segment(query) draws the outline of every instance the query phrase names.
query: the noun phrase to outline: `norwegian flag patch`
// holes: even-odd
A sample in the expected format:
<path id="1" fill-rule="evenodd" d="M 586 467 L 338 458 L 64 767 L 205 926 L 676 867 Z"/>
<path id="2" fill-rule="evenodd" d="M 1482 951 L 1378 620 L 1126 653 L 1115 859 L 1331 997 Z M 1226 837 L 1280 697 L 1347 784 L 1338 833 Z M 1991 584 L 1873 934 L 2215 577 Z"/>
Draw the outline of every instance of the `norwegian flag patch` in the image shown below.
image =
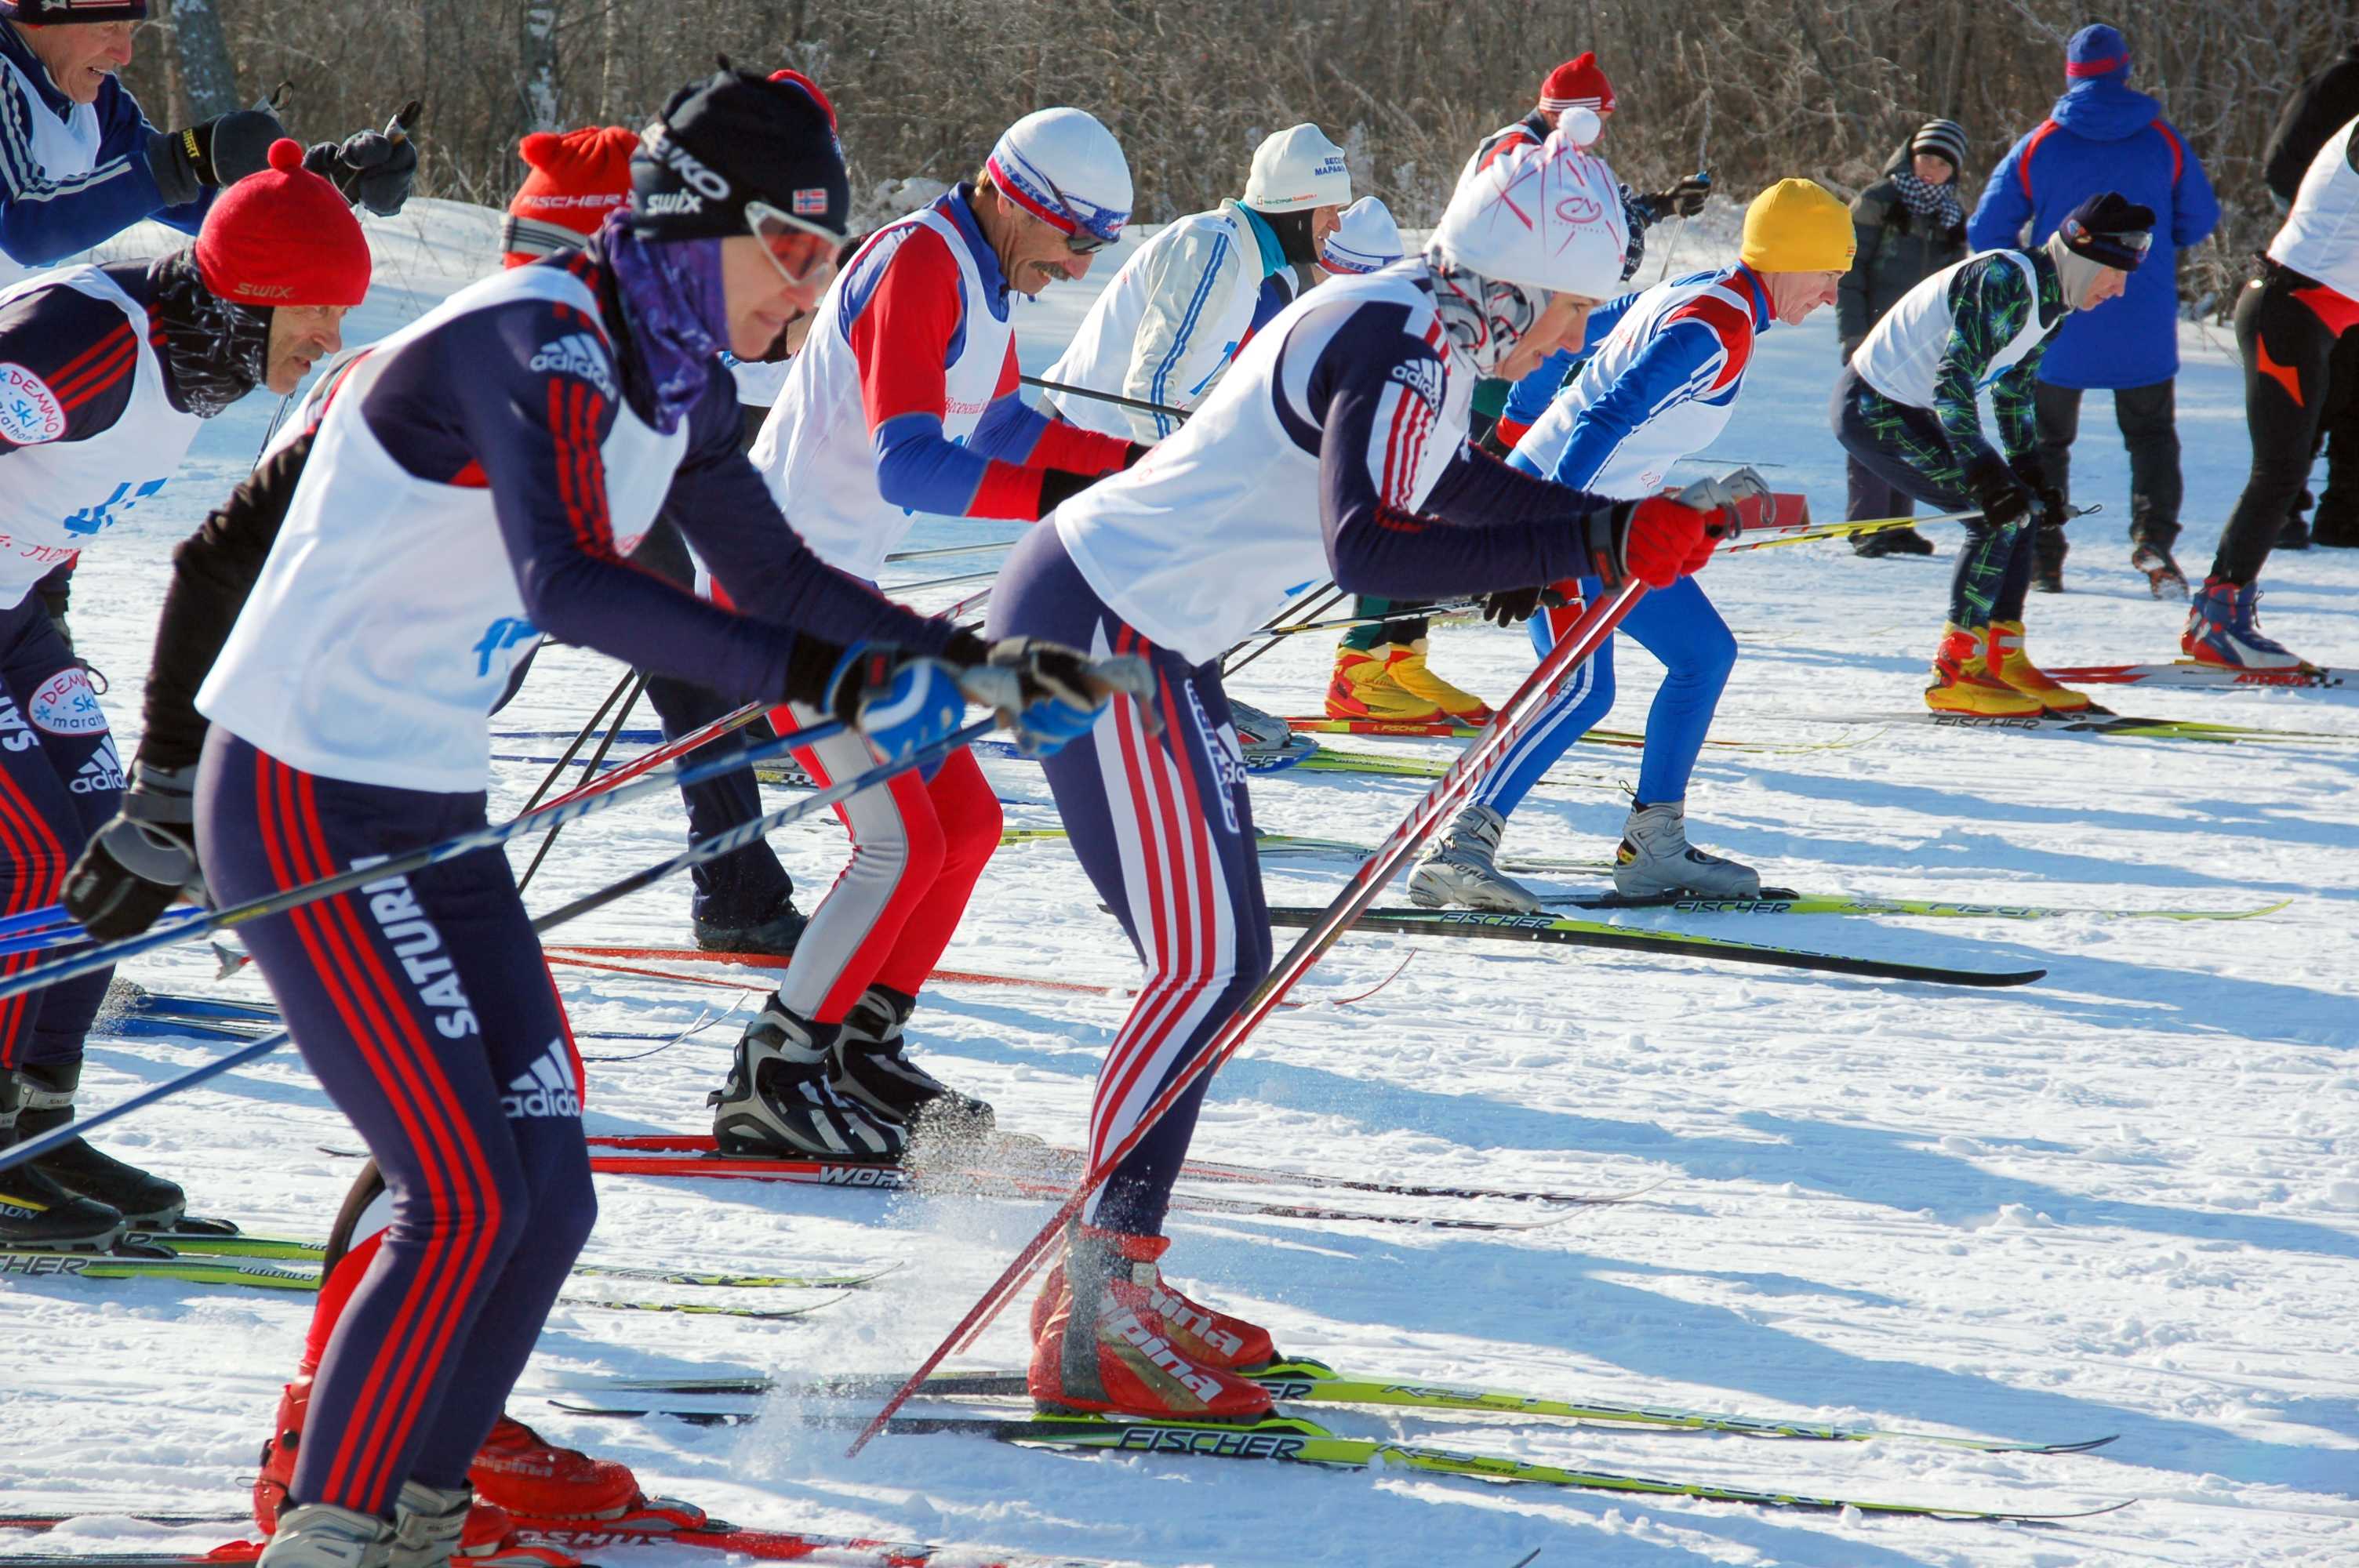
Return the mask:
<path id="1" fill-rule="evenodd" d="M 792 192 L 791 210 L 795 215 L 824 215 L 828 207 L 828 193 L 824 188 L 802 188 Z"/>

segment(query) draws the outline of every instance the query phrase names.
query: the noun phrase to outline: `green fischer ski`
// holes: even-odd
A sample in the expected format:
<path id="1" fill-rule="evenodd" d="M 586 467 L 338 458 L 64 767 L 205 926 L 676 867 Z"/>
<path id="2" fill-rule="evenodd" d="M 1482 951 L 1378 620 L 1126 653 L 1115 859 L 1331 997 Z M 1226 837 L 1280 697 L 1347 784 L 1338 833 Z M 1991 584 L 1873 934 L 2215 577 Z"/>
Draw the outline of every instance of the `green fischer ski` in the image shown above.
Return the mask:
<path id="1" fill-rule="evenodd" d="M 1886 1428 L 1769 1418 L 1679 1408 L 1571 1400 L 1506 1390 L 1352 1378 L 1317 1360 L 1276 1362 L 1246 1373 L 1277 1401 L 1492 1414 L 1642 1429 L 1659 1429 L 1790 1440 L 1843 1443 L 1887 1442 L 1918 1443 L 1985 1453 L 2061 1454 L 2090 1451 L 2114 1441 L 2116 1434 L 2064 1443 L 1967 1437 Z M 882 1398 L 900 1387 L 902 1378 L 878 1376 L 783 1385 L 773 1378 L 758 1376 L 701 1379 L 611 1379 L 580 1386 L 582 1393 L 761 1396 L 782 1390 L 794 1398 Z M 1024 1372 L 946 1373 L 929 1379 L 913 1392 L 922 1398 L 1027 1399 Z"/>
<path id="2" fill-rule="evenodd" d="M 1748 900 L 1679 897 L 1650 900 L 1627 900 L 1614 896 L 1566 895 L 1541 898 L 1544 904 L 1597 910 L 1660 911 L 1691 914 L 1900 916 L 1931 918 L 2032 920 L 2077 916 L 2104 919 L 2152 919 L 2187 922 L 2246 920 L 2272 914 L 2290 905 L 2291 898 L 2242 910 L 2077 907 L 1992 903 L 1919 899 L 1853 898 L 1791 894 L 1766 889 L 1763 896 Z"/>

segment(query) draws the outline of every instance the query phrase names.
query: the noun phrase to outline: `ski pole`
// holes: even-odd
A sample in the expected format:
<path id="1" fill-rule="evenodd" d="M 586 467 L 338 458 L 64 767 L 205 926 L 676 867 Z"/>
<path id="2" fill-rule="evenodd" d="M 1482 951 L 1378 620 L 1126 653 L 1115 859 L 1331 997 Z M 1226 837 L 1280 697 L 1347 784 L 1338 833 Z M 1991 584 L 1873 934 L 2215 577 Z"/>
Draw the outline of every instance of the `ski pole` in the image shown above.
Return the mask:
<path id="1" fill-rule="evenodd" d="M 769 832 L 914 768 L 924 767 L 987 735 L 999 725 L 995 716 L 977 721 L 895 761 L 886 762 L 782 808 L 699 842 L 676 856 L 534 919 L 535 934 L 546 932 L 680 871 L 734 851 Z M 282 1029 L 213 1061 L 40 1135 L 0 1151 L 0 1172 L 37 1159 L 98 1127 L 269 1053 L 289 1038 Z M 281 909 L 403 875 L 453 857 L 438 847 L 344 872 L 225 913 L 277 913 L 255 908 L 268 903 Z M 840 722 L 832 720 L 765 745 L 811 742 L 841 730 Z M 497 835 L 507 828 L 495 828 L 446 841 L 446 845 Z M 650 788 L 669 781 L 649 781 Z"/>
<path id="2" fill-rule="evenodd" d="M 634 672 L 625 677 L 629 689 L 612 724 L 608 727 L 592 754 L 583 764 L 581 778 L 582 786 L 595 779 L 615 740 L 624 730 L 637 701 L 647 689 L 649 676 L 644 672 Z M 537 873 L 564 826 L 561 822 L 552 826 L 541 840 L 516 885 L 520 895 Z"/>
<path id="3" fill-rule="evenodd" d="M 634 672 L 626 671 L 555 762 L 526 801 L 522 809 L 528 811 L 539 804 L 592 735 L 605 719 L 610 710 L 630 687 L 635 678 Z"/>
<path id="4" fill-rule="evenodd" d="M 498 846 L 549 825 L 613 809 L 659 791 L 703 782 L 833 736 L 844 727 L 832 719 L 748 747 L 737 753 L 588 795 L 579 790 L 564 800 L 524 813 L 507 822 L 467 832 L 364 868 L 356 868 L 200 917 L 110 942 L 0 978 L 0 998 L 23 994 L 191 937 L 207 936 L 386 878 L 412 872 Z"/>
<path id="5" fill-rule="evenodd" d="M 1019 541 L 1006 540 L 889 553 L 884 559 L 888 564 L 988 552 L 1011 547 Z"/>
<path id="6" fill-rule="evenodd" d="M 1378 895 L 1431 833 L 1463 805 L 1502 754 L 1538 719 L 1553 697 L 1647 590 L 1635 579 L 1624 584 L 1586 611 L 1440 779 L 1353 874 L 1337 896 L 1212 1038 L 1148 1105 L 1125 1138 L 1089 1171 L 1082 1182 L 962 1319 L 859 1433 L 848 1453 L 856 1456 L 955 1347 L 983 1330 L 1028 1279 L 1066 1224 L 1198 1079 L 1217 1069 Z"/>
<path id="7" fill-rule="evenodd" d="M 903 594 L 940 587 L 994 579 L 998 575 L 997 568 L 964 573 L 911 583 L 886 585 L 892 594 Z"/>
<path id="8" fill-rule="evenodd" d="M 1256 634 L 1277 632 L 1287 626 L 1299 624 L 1332 608 L 1346 595 L 1332 581 L 1285 610 L 1257 631 Z M 1221 673 L 1225 677 L 1245 667 L 1267 650 L 1269 643 L 1231 664 L 1223 664 Z M 1235 654 L 1255 638 L 1250 636 L 1227 651 L 1227 656 Z"/>
<path id="9" fill-rule="evenodd" d="M 1808 525 L 1789 531 L 1775 527 L 1745 529 L 1745 535 L 1775 535 L 1769 537 L 1745 538 L 1720 547 L 1723 552 L 1755 550 L 1829 538 L 1860 536 L 1925 524 L 1961 522 L 1981 517 L 1984 514 L 1978 509 L 1922 516 L 1914 515 Z M 2103 510 L 2102 503 L 2084 506 L 2067 507 L 2067 522 Z"/>
<path id="10" fill-rule="evenodd" d="M 1053 394 L 1085 397 L 1181 421 L 1189 416 L 1187 412 L 1163 404 L 1045 379 L 1027 374 L 1020 377 L 1022 384 Z"/>

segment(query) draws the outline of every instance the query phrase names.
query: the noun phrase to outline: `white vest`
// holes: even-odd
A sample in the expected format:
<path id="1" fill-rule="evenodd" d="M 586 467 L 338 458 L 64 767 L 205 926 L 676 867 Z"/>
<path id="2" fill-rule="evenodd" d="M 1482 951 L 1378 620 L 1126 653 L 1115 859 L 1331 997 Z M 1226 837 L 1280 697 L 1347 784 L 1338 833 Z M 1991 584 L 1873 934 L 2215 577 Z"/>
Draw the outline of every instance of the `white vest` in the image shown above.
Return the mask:
<path id="1" fill-rule="evenodd" d="M 2326 141 L 2307 169 L 2287 218 L 2267 249 L 2270 258 L 2330 287 L 2347 297 L 2359 301 L 2359 173 L 2350 166 L 2350 147 L 2359 120 L 2353 120 Z"/>
<path id="2" fill-rule="evenodd" d="M 1071 557 L 1102 601 L 1144 635 L 1199 664 L 1215 658 L 1301 592 L 1332 575 L 1324 543 L 1320 453 L 1300 449 L 1281 421 L 1280 400 L 1298 422 L 1307 411 L 1307 379 L 1332 334 L 1363 304 L 1397 303 L 1410 307 L 1406 330 L 1442 343 L 1440 411 L 1404 492 L 1417 507 L 1466 439 L 1473 365 L 1440 338 L 1430 296 L 1418 287 L 1411 268 L 1398 265 L 1375 273 L 1337 279 L 1310 291 L 1269 322 L 1237 356 L 1227 377 L 1181 428 L 1132 469 L 1103 480 L 1056 509 L 1052 519 Z"/>
<path id="3" fill-rule="evenodd" d="M 163 370 L 148 340 L 149 318 L 145 308 L 96 266 L 76 266 L 36 275 L 0 293 L 0 304 L 39 289 L 64 287 L 120 307 L 130 323 L 136 348 L 133 387 L 127 406 L 113 427 L 85 441 L 58 440 L 68 421 L 56 392 L 20 365 L 0 361 L 0 431 L 24 445 L 0 461 L 0 608 L 14 608 L 41 578 L 158 493 L 178 470 L 200 426 L 198 417 L 173 407 L 166 395 Z"/>
<path id="4" fill-rule="evenodd" d="M 38 87 L 14 60 L 0 55 L 0 68 L 5 68 L 11 79 L 6 84 L 28 110 L 31 155 L 40 178 L 51 182 L 70 181 L 88 175 L 95 169 L 103 133 L 93 103 L 74 103 L 62 117 L 47 104 Z M 40 271 L 0 253 L 0 286 L 11 285 Z"/>
<path id="5" fill-rule="evenodd" d="M 1557 478 L 1557 466 L 1584 410 L 1622 382 L 1669 316 L 1701 297 L 1715 302 L 1704 321 L 1724 345 L 1739 341 L 1707 359 L 1698 373 L 1675 384 L 1624 390 L 1644 392 L 1647 414 L 1591 473 L 1566 473 L 1561 482 L 1596 495 L 1634 500 L 1660 492 L 1669 469 L 1681 459 L 1708 448 L 1725 427 L 1752 351 L 1753 308 L 1745 282 L 1714 275 L 1656 286 L 1632 305 L 1571 384 L 1563 388 L 1514 449 L 1544 477 Z"/>
<path id="6" fill-rule="evenodd" d="M 2055 323 L 2042 325 L 2037 302 L 2038 273 L 2031 257 L 2019 251 L 2010 250 L 1973 255 L 1919 282 L 1878 320 L 1850 362 L 1870 387 L 1898 404 L 1930 409 L 1935 406 L 1939 366 L 1954 324 L 1947 293 L 1953 274 L 1988 254 L 2000 254 L 2022 269 L 2034 295 L 2034 304 L 2019 331 L 1993 357 L 1977 386 L 1986 386 L 2024 359 L 2042 341 Z"/>
<path id="7" fill-rule="evenodd" d="M 912 510 L 886 502 L 878 485 L 875 453 L 864 406 L 860 370 L 843 315 L 845 281 L 863 270 L 858 257 L 830 287 L 802 349 L 790 362 L 785 383 L 748 454 L 797 532 L 823 561 L 866 581 L 876 579 L 886 556 L 911 527 Z M 863 257 L 880 244 L 897 244 L 920 227 L 940 234 L 955 262 L 962 289 L 963 331 L 959 354 L 947 367 L 943 435 L 959 443 L 973 433 L 996 393 L 1013 342 L 1012 322 L 995 315 L 967 242 L 952 221 L 928 208 L 878 232 L 863 249 Z"/>
<path id="8" fill-rule="evenodd" d="M 1249 334 L 1263 277 L 1259 242 L 1241 207 L 1231 203 L 1170 222 L 1136 253 L 1098 296 L 1074 338 L 1046 376 L 1049 381 L 1121 395 L 1186 412 L 1204 400 Z M 1084 428 L 1150 445 L 1169 435 L 1178 421 L 1096 398 L 1047 395 L 1060 415 Z"/>
<path id="9" fill-rule="evenodd" d="M 407 472 L 369 429 L 362 407 L 370 387 L 411 341 L 459 317 L 529 298 L 570 304 L 605 335 L 597 300 L 586 284 L 558 267 L 531 266 L 509 270 L 473 286 L 375 348 L 344 379 L 327 412 L 276 543 L 230 638 L 196 699 L 201 713 L 276 758 L 310 773 L 382 786 L 452 794 L 484 790 L 489 769 L 488 713 L 508 687 L 513 668 L 540 640 L 527 617 L 488 489 L 432 482 Z M 687 447 L 688 422 L 664 436 L 623 404 L 602 449 L 615 547 L 627 553 L 652 524 Z"/>

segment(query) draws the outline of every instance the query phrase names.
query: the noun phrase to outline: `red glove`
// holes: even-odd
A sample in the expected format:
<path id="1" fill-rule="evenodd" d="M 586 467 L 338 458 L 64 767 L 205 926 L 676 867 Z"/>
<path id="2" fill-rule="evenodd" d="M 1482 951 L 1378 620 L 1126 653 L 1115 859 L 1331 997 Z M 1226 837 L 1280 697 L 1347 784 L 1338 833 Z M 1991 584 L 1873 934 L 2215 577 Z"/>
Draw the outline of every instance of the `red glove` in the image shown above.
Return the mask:
<path id="1" fill-rule="evenodd" d="M 1715 520 L 1712 514 L 1660 496 L 1640 500 L 1632 508 L 1623 532 L 1620 553 L 1626 576 L 1635 576 L 1652 589 L 1666 589 L 1707 563 L 1719 540 L 1705 530 Z"/>

